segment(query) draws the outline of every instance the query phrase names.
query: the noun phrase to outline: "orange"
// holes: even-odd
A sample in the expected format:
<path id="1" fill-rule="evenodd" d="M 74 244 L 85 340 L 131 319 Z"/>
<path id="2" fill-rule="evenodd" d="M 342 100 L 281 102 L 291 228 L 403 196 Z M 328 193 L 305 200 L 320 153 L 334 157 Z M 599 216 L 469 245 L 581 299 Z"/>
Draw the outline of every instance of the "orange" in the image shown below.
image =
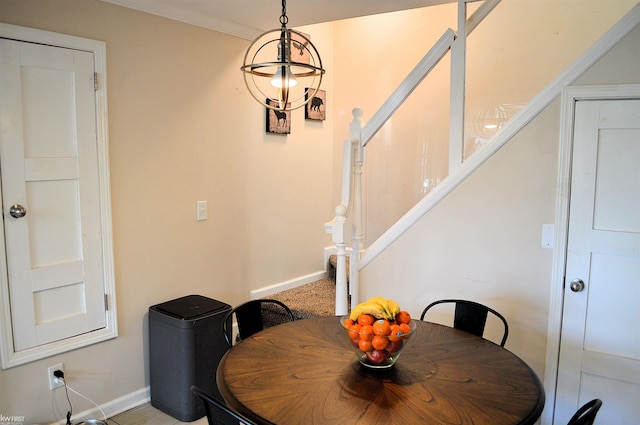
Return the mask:
<path id="1" fill-rule="evenodd" d="M 359 342 L 359 349 L 364 352 L 368 352 L 373 350 L 373 348 L 372 341 L 366 340 L 361 339 Z"/>
<path id="2" fill-rule="evenodd" d="M 343 322 L 343 326 L 348 329 L 355 323 L 352 319 L 347 319 Z"/>
<path id="3" fill-rule="evenodd" d="M 357 323 L 363 326 L 366 325 L 371 325 L 374 323 L 375 319 L 372 315 L 367 314 L 363 314 L 359 316 L 358 315 Z"/>
<path id="4" fill-rule="evenodd" d="M 386 336 L 390 334 L 391 332 L 389 321 L 385 319 L 379 319 L 374 322 L 372 326 L 373 326 L 374 334 L 377 335 L 382 336 Z"/>
<path id="5" fill-rule="evenodd" d="M 406 323 L 407 324 L 410 322 L 411 318 L 410 314 L 406 311 L 403 310 L 398 313 L 395 318 L 396 322 L 400 324 L 402 323 Z"/>
<path id="6" fill-rule="evenodd" d="M 360 332 L 360 339 L 362 340 L 371 341 L 371 340 L 374 336 L 374 331 L 372 326 L 370 325 L 365 325 L 361 327 Z"/>
<path id="7" fill-rule="evenodd" d="M 360 337 L 359 332 L 361 328 L 361 325 L 357 324 L 353 324 L 349 329 L 349 337 L 353 340 L 358 340 Z"/>
<path id="8" fill-rule="evenodd" d="M 400 326 L 400 330 L 403 336 L 403 339 L 406 338 L 406 334 L 409 334 L 411 331 L 411 329 L 408 324 L 403 323 L 398 326 Z"/>
<path id="9" fill-rule="evenodd" d="M 394 324 L 390 326 L 391 331 L 388 337 L 389 341 L 394 342 L 400 341 L 402 338 L 402 333 L 401 326 L 397 324 Z"/>
<path id="10" fill-rule="evenodd" d="M 388 338 L 384 336 L 374 336 L 372 340 L 371 339 L 371 344 L 375 350 L 383 350 L 388 346 L 389 342 Z"/>

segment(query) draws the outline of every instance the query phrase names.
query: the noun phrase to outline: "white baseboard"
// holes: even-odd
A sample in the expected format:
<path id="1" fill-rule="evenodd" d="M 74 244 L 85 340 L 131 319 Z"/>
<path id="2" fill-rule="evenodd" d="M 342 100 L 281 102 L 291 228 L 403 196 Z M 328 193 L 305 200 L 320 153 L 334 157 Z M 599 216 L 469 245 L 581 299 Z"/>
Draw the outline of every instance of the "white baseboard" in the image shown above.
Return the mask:
<path id="1" fill-rule="evenodd" d="M 252 300 L 266 297 L 268 296 L 284 290 L 290 289 L 328 277 L 328 271 L 326 270 L 313 273 L 290 280 L 263 287 L 255 290 L 250 290 L 250 299 Z"/>
<path id="2" fill-rule="evenodd" d="M 131 409 L 145 403 L 150 402 L 150 387 L 146 385 L 146 387 L 111 401 L 100 407 L 102 407 L 106 415 L 110 417 Z"/>
<path id="3" fill-rule="evenodd" d="M 150 401 L 150 387 L 148 386 L 111 401 L 105 403 L 100 406 L 107 418 L 109 418 L 126 411 L 141 405 Z M 103 419 L 102 414 L 98 408 L 96 407 L 81 412 L 75 413 L 72 418 L 74 421 L 90 419 Z M 62 425 L 66 424 L 66 420 L 61 420 L 50 424 L 53 425 Z"/>
<path id="4" fill-rule="evenodd" d="M 330 255 L 335 253 L 335 246 L 333 247 L 328 247 L 324 249 L 324 260 L 325 270 L 320 271 L 255 290 L 250 291 L 250 299 L 256 299 L 268 296 L 284 290 L 290 289 L 328 277 L 327 267 Z M 146 403 L 150 402 L 150 389 L 148 386 L 103 404 L 100 407 L 108 418 L 116 415 Z M 85 411 L 76 413 L 73 416 L 76 420 L 89 418 L 102 419 L 102 414 L 98 408 L 94 407 Z M 65 425 L 66 420 L 60 420 L 49 425 Z M 233 335 L 237 334 L 237 325 L 234 323 Z"/>

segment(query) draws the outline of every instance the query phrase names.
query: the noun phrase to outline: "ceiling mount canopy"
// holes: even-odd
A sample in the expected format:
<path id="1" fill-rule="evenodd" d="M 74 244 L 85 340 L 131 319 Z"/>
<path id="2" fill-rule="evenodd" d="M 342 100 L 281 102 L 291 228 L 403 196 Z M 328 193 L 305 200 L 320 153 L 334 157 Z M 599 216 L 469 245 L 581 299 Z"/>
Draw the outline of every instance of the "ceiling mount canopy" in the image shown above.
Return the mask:
<path id="1" fill-rule="evenodd" d="M 320 86 L 325 71 L 322 67 L 322 63 L 319 53 L 310 40 L 309 36 L 295 30 L 287 29 L 288 18 L 286 14 L 286 0 L 282 0 L 282 14 L 280 18 L 281 28 L 268 31 L 257 37 L 248 48 L 245 54 L 242 69 L 245 83 L 251 95 L 264 106 L 270 109 L 285 111 L 297 109 L 307 104 L 316 94 Z"/>

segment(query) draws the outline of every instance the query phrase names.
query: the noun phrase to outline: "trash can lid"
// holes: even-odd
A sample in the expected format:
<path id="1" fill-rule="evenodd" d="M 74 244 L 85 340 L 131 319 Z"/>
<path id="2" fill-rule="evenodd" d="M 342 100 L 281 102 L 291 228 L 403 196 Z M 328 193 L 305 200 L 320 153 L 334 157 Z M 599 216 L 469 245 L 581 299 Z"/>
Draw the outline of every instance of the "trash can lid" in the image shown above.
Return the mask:
<path id="1" fill-rule="evenodd" d="M 231 308 L 228 304 L 206 297 L 199 295 L 190 295 L 152 306 L 151 308 L 168 315 L 182 319 L 187 320 L 193 319 L 204 315 L 214 313 L 214 312 Z"/>

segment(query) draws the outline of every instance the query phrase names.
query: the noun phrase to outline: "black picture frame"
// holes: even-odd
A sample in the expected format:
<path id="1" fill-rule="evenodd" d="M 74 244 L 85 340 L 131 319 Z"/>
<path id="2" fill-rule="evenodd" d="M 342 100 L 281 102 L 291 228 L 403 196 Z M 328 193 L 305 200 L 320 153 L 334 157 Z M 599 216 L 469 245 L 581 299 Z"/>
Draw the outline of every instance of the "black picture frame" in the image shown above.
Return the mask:
<path id="1" fill-rule="evenodd" d="M 291 134 L 291 110 L 284 111 L 280 111 L 268 108 L 264 108 L 266 109 L 266 126 L 265 128 L 267 133 L 278 134 Z M 266 102 L 273 106 L 276 106 L 276 102 L 271 101 L 267 98 Z M 290 107 L 289 103 L 287 106 Z"/>
<path id="2" fill-rule="evenodd" d="M 326 90 L 317 90 L 312 99 L 305 106 L 305 119 L 310 120 L 315 120 L 324 121 L 326 118 Z M 309 93 L 314 90 L 307 88 L 305 94 L 305 100 L 308 100 Z"/>
<path id="3" fill-rule="evenodd" d="M 305 33 L 298 34 L 294 31 L 291 35 L 291 61 L 296 62 L 307 64 L 311 63 L 310 62 L 311 54 L 308 46 L 310 42 L 310 35 Z"/>

